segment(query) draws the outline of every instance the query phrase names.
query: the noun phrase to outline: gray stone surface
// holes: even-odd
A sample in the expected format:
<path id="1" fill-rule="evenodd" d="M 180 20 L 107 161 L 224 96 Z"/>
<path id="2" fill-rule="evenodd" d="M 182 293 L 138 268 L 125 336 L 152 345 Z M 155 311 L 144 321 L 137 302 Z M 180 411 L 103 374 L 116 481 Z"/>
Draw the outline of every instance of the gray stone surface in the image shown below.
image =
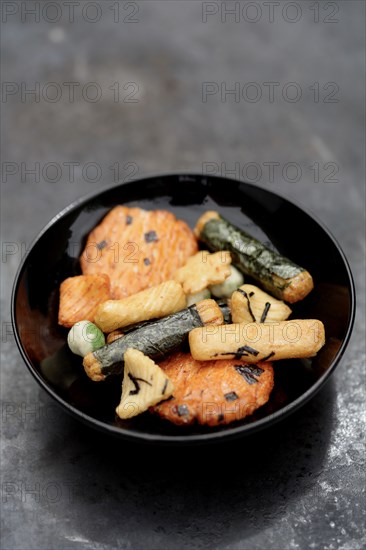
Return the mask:
<path id="1" fill-rule="evenodd" d="M 117 2 L 97 1 L 101 14 L 81 0 L 75 7 L 75 20 L 71 21 L 64 1 L 40 13 L 39 22 L 25 13 L 23 4 L 45 6 L 50 2 L 8 2 L 7 10 L 18 8 L 18 15 L 7 15 L 2 25 L 3 81 L 8 83 L 2 105 L 2 346 L 1 384 L 2 398 L 2 549 L 153 549 L 288 550 L 298 549 L 357 550 L 365 546 L 363 457 L 364 453 L 364 289 L 364 86 L 365 6 L 363 2 L 297 2 L 294 8 L 283 2 L 274 6 L 274 22 L 269 22 L 268 5 L 256 14 L 247 2 L 225 2 L 227 7 L 239 5 L 237 20 L 221 11 L 221 3 L 162 1 L 138 1 L 139 12 L 133 15 L 135 3 L 120 3 L 120 21 L 113 22 Z M 301 203 L 327 225 L 343 247 L 353 270 L 357 289 L 358 312 L 352 339 L 339 368 L 322 392 L 292 418 L 265 433 L 227 445 L 227 454 L 221 455 L 212 447 L 182 450 L 145 448 L 109 440 L 79 424 L 58 408 L 31 379 L 8 331 L 10 293 L 15 272 L 25 249 L 45 223 L 72 200 L 120 179 L 159 172 L 218 170 L 227 175 L 236 166 L 242 176 Z M 242 95 L 221 97 L 216 90 L 233 88 L 238 81 Z M 78 82 L 74 100 L 69 98 L 66 82 Z M 209 81 L 215 93 L 202 100 L 202 88 Z M 38 162 L 41 176 L 21 174 Z M 40 96 L 20 95 L 38 83 Z M 276 162 L 273 181 L 269 181 L 268 163 Z M 220 10 L 202 21 L 202 9 Z M 268 82 L 275 82 L 273 102 L 268 97 Z M 69 177 L 67 163 L 76 162 L 74 178 Z M 97 89 L 103 94 L 97 102 L 89 101 Z M 91 162 L 99 166 L 98 181 L 91 181 L 95 174 Z M 301 89 L 302 95 L 297 102 L 288 101 Z M 119 177 L 109 168 L 119 162 Z M 260 91 L 263 95 L 256 103 L 249 100 Z M 61 91 L 59 102 L 50 100 Z M 114 97 L 119 82 L 120 98 Z M 257 166 L 263 171 L 257 181 Z"/>

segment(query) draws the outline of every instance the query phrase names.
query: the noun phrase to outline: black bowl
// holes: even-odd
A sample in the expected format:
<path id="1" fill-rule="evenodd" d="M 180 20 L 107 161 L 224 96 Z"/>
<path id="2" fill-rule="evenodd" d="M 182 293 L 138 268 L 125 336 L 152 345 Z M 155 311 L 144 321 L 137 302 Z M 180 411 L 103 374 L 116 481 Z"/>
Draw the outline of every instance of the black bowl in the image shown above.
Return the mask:
<path id="1" fill-rule="evenodd" d="M 164 175 L 114 186 L 72 204 L 53 219 L 36 239 L 20 267 L 14 285 L 12 300 L 12 321 L 18 347 L 30 371 L 43 388 L 70 413 L 90 425 L 110 434 L 147 442 L 174 443 L 208 442 L 246 434 L 269 426 L 293 412 L 306 403 L 322 386 L 334 370 L 346 347 L 353 325 L 355 305 L 354 287 L 349 266 L 341 249 L 329 232 L 310 215 L 286 199 L 266 190 L 246 183 L 224 178 L 199 175 Z M 316 318 L 323 321 L 326 331 L 326 344 L 314 360 L 294 360 L 275 363 L 275 387 L 268 402 L 252 416 L 229 425 L 213 428 L 195 426 L 180 428 L 147 413 L 128 421 L 121 421 L 115 418 L 115 409 L 120 397 L 120 381 L 112 378 L 101 384 L 89 380 L 83 370 L 81 358 L 71 354 L 66 343 L 67 331 L 58 325 L 57 317 L 60 283 L 67 277 L 81 273 L 78 258 L 82 250 L 87 234 L 101 219 L 109 209 L 118 204 L 125 204 L 151 209 L 168 209 L 193 227 L 200 214 L 205 210 L 216 209 L 235 224 L 307 269 L 314 276 L 315 288 L 307 298 L 293 306 L 293 318 Z"/>

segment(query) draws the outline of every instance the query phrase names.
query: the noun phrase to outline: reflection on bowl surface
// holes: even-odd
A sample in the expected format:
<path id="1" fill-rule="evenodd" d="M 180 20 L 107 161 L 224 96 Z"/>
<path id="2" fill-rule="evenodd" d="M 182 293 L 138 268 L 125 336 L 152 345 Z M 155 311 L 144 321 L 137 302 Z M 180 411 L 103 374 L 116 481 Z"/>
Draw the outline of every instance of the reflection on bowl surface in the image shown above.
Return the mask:
<path id="1" fill-rule="evenodd" d="M 40 235 L 20 267 L 14 287 L 12 303 L 12 317 L 18 345 L 27 365 L 40 384 L 59 402 L 80 419 L 98 428 L 113 434 L 143 440 L 184 443 L 219 439 L 223 437 L 240 435 L 267 426 L 298 408 L 316 393 L 334 369 L 344 350 L 351 332 L 354 314 L 354 291 L 351 273 L 341 250 L 331 235 L 307 213 L 287 200 L 269 191 L 241 182 L 218 177 L 173 175 L 154 177 L 115 186 L 74 204 L 54 219 Z M 318 318 L 325 324 L 326 344 L 314 360 L 294 360 L 275 363 L 275 386 L 268 403 L 250 417 L 232 424 L 215 428 L 196 426 L 180 428 L 147 413 L 128 421 L 119 420 L 114 413 L 121 391 L 120 379 L 112 377 L 104 383 L 95 383 L 88 379 L 83 370 L 81 358 L 72 354 L 66 344 L 67 330 L 57 324 L 59 284 L 67 277 L 80 274 L 79 257 L 88 234 L 110 209 L 119 203 L 149 209 L 167 209 L 193 227 L 201 213 L 207 210 L 216 210 L 230 221 L 307 269 L 313 276 L 315 288 L 304 300 L 292 305 L 293 318 Z"/>

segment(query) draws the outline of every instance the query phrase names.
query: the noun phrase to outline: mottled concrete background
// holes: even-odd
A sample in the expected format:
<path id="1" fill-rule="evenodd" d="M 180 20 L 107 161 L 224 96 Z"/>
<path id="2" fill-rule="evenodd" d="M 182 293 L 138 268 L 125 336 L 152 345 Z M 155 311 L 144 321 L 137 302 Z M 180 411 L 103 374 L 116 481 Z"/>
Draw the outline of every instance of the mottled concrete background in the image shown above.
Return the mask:
<path id="1" fill-rule="evenodd" d="M 358 550 L 365 546 L 362 414 L 364 410 L 364 199 L 364 86 L 365 6 L 362 1 L 257 3 L 251 2 L 149 1 L 127 2 L 28 2 L 2 2 L 2 228 L 2 346 L 2 549 L 161 549 L 274 550 L 297 549 Z M 351 343 L 333 379 L 307 407 L 272 431 L 228 445 L 225 457 L 212 450 L 153 450 L 114 442 L 79 425 L 56 406 L 32 380 L 8 332 L 10 292 L 16 269 L 27 246 L 51 217 L 76 198 L 120 180 L 170 170 L 217 172 L 246 179 L 298 201 L 327 225 L 339 241 L 350 262 L 357 285 L 359 310 Z"/>

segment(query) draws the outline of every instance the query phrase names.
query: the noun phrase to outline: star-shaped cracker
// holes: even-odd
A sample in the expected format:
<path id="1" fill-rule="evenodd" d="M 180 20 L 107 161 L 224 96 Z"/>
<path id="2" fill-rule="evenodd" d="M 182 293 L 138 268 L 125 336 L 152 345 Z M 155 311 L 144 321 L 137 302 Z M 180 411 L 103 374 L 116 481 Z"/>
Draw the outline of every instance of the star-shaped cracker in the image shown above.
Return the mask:
<path id="1" fill-rule="evenodd" d="M 230 267 L 231 263 L 231 256 L 229 251 L 221 251 L 214 253 L 210 253 L 207 251 L 201 251 L 188 259 L 186 264 L 175 272 L 174 279 L 182 285 L 183 289 L 186 294 L 194 294 L 212 285 L 221 283 L 230 276 L 231 271 Z"/>

